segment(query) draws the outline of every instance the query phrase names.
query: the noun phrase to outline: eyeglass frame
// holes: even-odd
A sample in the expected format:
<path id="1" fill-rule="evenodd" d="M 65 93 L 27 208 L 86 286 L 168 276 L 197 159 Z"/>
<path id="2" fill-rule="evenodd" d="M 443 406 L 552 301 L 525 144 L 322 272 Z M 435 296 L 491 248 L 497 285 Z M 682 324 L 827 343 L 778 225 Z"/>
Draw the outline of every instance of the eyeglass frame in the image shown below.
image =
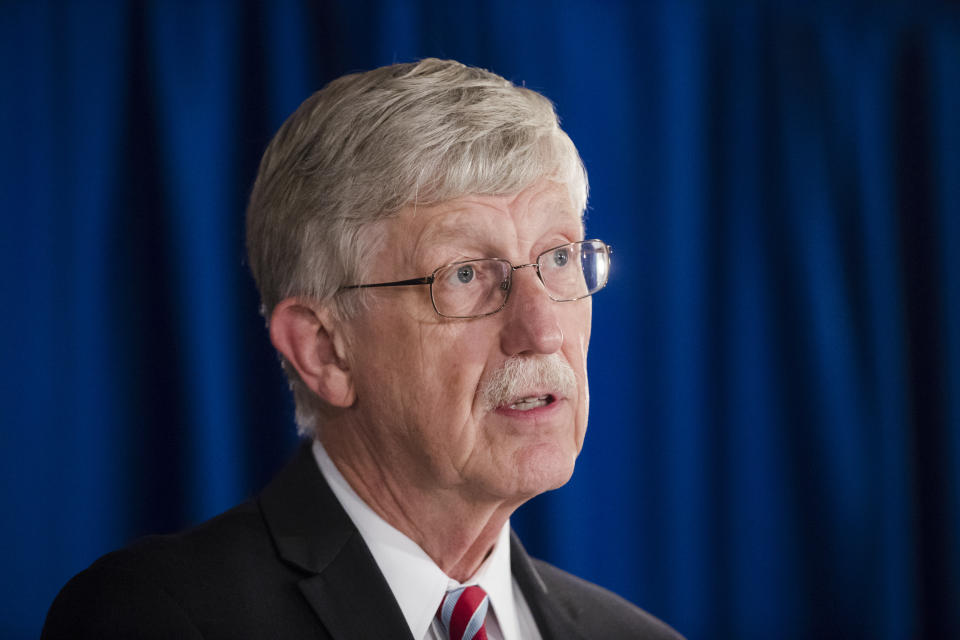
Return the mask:
<path id="1" fill-rule="evenodd" d="M 503 258 L 475 258 L 455 261 L 439 266 L 429 275 L 416 278 L 388 282 L 346 285 L 339 288 L 338 292 L 358 289 L 403 286 L 430 285 L 430 299 L 435 312 L 441 317 L 455 319 L 473 319 L 485 317 L 496 314 L 506 306 L 512 290 L 512 278 L 515 271 L 528 267 L 533 267 L 549 298 L 556 302 L 571 302 L 591 296 L 605 287 L 609 279 L 609 272 L 602 285 L 595 290 L 574 298 L 557 299 L 552 296 L 540 272 L 540 259 L 551 252 L 564 247 L 589 243 L 600 242 L 604 247 L 608 262 L 613 252 L 613 248 L 604 241 L 594 238 L 557 245 L 538 254 L 536 262 L 517 265 Z M 503 301 L 497 309 L 483 314 L 466 316 L 454 316 L 443 314 L 438 310 L 433 291 L 433 284 L 436 279 L 436 274 L 440 271 L 456 265 L 466 264 L 482 260 L 492 260 L 505 263 L 510 266 L 506 279 L 500 283 L 501 288 L 506 282 L 506 291 Z"/>

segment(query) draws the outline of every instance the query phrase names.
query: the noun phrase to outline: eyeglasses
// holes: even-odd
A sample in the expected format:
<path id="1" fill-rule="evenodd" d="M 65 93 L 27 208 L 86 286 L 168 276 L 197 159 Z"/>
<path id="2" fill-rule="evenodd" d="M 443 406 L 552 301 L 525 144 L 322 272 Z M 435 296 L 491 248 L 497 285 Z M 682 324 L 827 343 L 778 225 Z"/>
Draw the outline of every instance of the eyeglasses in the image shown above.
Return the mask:
<path id="1" fill-rule="evenodd" d="M 348 285 L 340 290 L 398 286 L 429 285 L 432 304 L 437 314 L 449 318 L 479 318 L 496 313 L 505 307 L 511 289 L 513 272 L 524 267 L 534 267 L 550 299 L 559 302 L 573 301 L 590 296 L 604 287 L 608 278 L 612 248 L 600 240 L 595 239 L 569 243 L 552 248 L 540 254 L 535 263 L 514 265 L 507 260 L 495 258 L 474 259 L 455 262 L 439 267 L 429 276 L 392 282 Z"/>

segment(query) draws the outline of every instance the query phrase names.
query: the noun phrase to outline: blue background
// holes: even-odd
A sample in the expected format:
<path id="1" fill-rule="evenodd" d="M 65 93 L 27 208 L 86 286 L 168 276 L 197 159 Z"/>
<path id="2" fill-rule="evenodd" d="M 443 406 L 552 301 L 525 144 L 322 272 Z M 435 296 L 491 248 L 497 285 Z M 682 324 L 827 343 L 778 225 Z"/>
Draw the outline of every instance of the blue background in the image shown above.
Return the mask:
<path id="1" fill-rule="evenodd" d="M 591 428 L 573 482 L 523 508 L 513 520 L 532 552 L 623 594 L 694 638 L 960 638 L 960 6 L 946 2 L 725 2 L 670 0 L 643 2 L 278 2 L 4 2 L 0 8 L 0 169 L 3 378 L 0 387 L 1 637 L 36 637 L 50 601 L 65 581 L 101 554 L 147 532 L 175 530 L 223 510 L 259 489 L 295 448 L 291 403 L 264 328 L 243 253 L 243 211 L 260 153 L 283 119 L 310 93 L 342 73 L 427 56 L 450 57 L 489 68 L 552 98 L 591 175 L 588 232 L 615 245 L 613 281 L 595 300 Z"/>

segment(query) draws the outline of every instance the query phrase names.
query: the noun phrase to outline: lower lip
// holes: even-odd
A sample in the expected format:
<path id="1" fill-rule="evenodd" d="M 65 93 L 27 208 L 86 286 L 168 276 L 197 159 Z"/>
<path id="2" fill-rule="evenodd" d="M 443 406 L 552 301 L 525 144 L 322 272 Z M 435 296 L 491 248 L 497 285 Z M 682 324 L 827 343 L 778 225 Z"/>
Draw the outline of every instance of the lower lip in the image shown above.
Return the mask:
<path id="1" fill-rule="evenodd" d="M 495 413 L 509 418 L 533 420 L 548 417 L 558 409 L 565 400 L 561 399 L 552 402 L 543 406 L 528 410 L 522 410 L 512 409 L 506 406 L 495 408 Z"/>

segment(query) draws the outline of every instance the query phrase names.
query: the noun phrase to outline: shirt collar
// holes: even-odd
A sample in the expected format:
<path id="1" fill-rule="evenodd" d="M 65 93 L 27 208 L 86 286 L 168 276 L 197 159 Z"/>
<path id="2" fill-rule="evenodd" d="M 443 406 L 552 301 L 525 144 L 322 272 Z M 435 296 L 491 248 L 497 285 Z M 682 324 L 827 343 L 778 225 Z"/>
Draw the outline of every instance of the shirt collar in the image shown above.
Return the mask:
<path id="1" fill-rule="evenodd" d="M 384 520 L 363 501 L 341 474 L 319 441 L 313 441 L 313 453 L 321 472 L 337 498 L 359 531 L 387 582 L 415 638 L 423 638 L 429 629 L 441 600 L 447 591 L 461 586 L 478 584 L 487 592 L 504 640 L 518 639 L 518 624 L 510 564 L 509 520 L 503 527 L 491 553 L 473 576 L 462 584 L 446 575 L 426 553 L 411 539 Z"/>

